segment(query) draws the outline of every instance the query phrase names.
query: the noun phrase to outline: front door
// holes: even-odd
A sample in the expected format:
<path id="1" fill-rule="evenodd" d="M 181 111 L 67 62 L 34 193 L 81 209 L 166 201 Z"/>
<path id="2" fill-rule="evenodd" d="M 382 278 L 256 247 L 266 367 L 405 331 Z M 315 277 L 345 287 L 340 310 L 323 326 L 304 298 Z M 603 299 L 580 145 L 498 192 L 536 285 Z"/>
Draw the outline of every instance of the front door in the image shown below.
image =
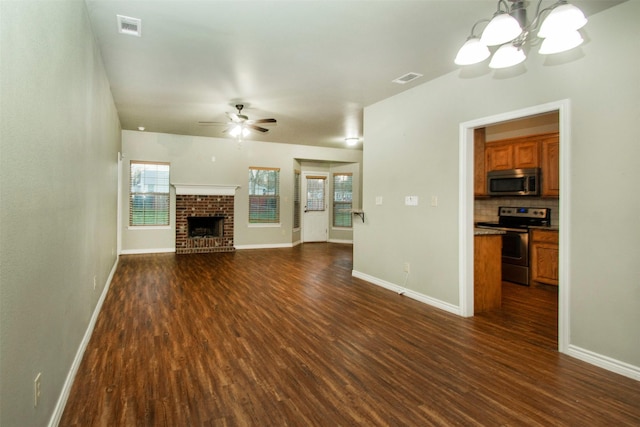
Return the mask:
<path id="1" fill-rule="evenodd" d="M 328 239 L 328 229 L 327 188 L 328 174 L 316 173 L 304 175 L 302 192 L 303 196 L 303 215 L 302 217 L 303 225 L 302 242 L 326 242 Z"/>

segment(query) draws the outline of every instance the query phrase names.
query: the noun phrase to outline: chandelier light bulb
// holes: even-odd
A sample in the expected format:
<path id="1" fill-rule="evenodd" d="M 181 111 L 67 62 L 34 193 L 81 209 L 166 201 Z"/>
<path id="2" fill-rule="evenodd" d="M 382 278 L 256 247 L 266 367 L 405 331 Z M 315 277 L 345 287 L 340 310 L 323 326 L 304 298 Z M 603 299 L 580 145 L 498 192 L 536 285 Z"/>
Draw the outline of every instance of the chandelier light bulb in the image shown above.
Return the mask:
<path id="1" fill-rule="evenodd" d="M 503 44 L 513 40 L 522 33 L 522 28 L 516 19 L 507 13 L 501 12 L 497 12 L 484 30 L 481 37 L 481 42 L 487 46 L 494 46 Z"/>
<path id="2" fill-rule="evenodd" d="M 538 52 L 541 54 L 553 54 L 567 51 L 576 47 L 583 43 L 583 39 L 578 31 L 568 31 L 570 32 L 561 33 L 545 38 Z"/>
<path id="3" fill-rule="evenodd" d="M 521 47 L 512 45 L 514 44 L 505 44 L 498 49 L 494 54 L 490 62 L 489 67 L 493 69 L 498 69 L 510 67 L 518 64 L 522 62 L 527 58 L 524 52 Z"/>
<path id="4" fill-rule="evenodd" d="M 490 52 L 486 45 L 482 43 L 480 39 L 476 37 L 470 37 L 460 49 L 454 61 L 458 65 L 469 65 L 478 63 L 483 61 L 490 56 Z"/>
<path id="5" fill-rule="evenodd" d="M 587 23 L 587 19 L 580 9 L 570 4 L 562 4 L 552 10 L 542 23 L 538 32 L 538 37 L 543 38 L 551 37 L 560 33 L 566 33 L 571 31 L 575 31 L 583 27 Z"/>

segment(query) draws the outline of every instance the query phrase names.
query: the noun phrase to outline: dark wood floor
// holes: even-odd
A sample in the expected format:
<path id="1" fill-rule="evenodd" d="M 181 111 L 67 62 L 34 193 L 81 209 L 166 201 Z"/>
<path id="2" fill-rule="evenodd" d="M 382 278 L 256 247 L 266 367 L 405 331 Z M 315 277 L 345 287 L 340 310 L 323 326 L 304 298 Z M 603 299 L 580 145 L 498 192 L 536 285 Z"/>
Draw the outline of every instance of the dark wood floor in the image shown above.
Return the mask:
<path id="1" fill-rule="evenodd" d="M 552 288 L 527 288 L 505 283 L 503 309 L 466 320 L 352 277 L 352 248 L 346 244 L 306 244 L 290 249 L 248 250 L 232 253 L 185 255 L 123 255 L 72 389 L 60 426 L 474 426 L 557 426 L 640 425 L 640 383 L 557 353 L 556 328 L 557 292 Z"/>

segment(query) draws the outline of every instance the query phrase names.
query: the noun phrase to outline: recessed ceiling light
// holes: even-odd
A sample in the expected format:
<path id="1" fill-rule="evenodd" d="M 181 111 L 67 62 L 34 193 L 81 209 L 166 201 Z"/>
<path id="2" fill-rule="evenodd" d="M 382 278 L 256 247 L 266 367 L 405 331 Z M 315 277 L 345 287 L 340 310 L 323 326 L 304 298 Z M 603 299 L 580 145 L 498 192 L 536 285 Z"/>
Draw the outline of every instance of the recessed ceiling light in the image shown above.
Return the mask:
<path id="1" fill-rule="evenodd" d="M 355 137 L 351 137 L 349 138 L 345 138 L 345 143 L 346 141 L 347 145 L 352 146 L 356 145 L 359 141 L 359 138 Z"/>
<path id="2" fill-rule="evenodd" d="M 139 126 L 138 129 L 140 131 L 144 131 L 145 129 L 145 127 L 143 126 Z"/>
<path id="3" fill-rule="evenodd" d="M 400 84 L 405 84 L 423 76 L 423 75 L 418 73 L 412 72 L 410 72 L 406 74 L 402 76 L 401 76 L 394 80 L 392 82 Z"/>
<path id="4" fill-rule="evenodd" d="M 141 37 L 141 19 L 129 17 L 121 15 L 117 15 L 118 32 L 121 34 L 130 35 Z"/>

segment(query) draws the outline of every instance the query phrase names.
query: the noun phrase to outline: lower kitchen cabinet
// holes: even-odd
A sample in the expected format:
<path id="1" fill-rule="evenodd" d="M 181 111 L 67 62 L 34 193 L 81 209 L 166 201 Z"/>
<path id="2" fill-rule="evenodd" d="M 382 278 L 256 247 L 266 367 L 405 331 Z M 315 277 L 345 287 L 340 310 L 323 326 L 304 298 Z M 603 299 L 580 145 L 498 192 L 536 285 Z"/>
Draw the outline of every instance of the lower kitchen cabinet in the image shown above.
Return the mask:
<path id="1" fill-rule="evenodd" d="M 558 286 L 558 252 L 558 232 L 554 230 L 530 229 L 531 238 L 530 241 L 531 281 L 546 284 Z"/>
<path id="2" fill-rule="evenodd" d="M 501 307 L 502 297 L 502 275 L 501 268 L 502 234 L 494 234 L 492 235 L 476 235 L 474 238 L 474 313 L 479 313 Z"/>

